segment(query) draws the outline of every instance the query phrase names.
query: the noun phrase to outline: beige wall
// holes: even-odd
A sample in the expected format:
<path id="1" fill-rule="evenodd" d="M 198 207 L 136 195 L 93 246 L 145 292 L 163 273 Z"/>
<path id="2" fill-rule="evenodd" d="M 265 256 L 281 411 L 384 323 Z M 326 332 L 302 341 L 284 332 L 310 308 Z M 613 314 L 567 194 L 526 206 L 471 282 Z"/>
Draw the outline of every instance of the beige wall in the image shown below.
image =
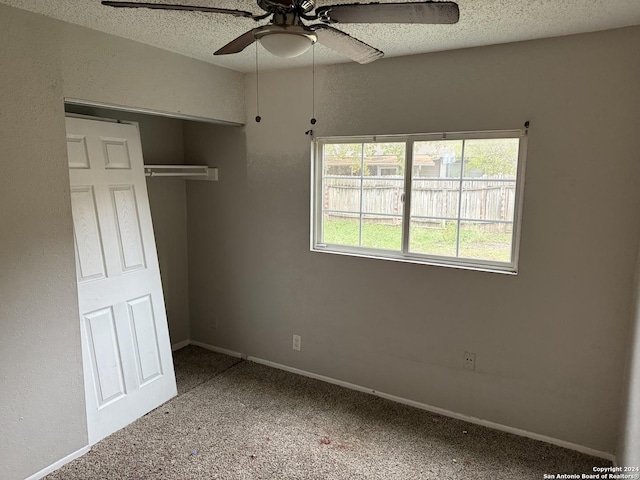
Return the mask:
<path id="1" fill-rule="evenodd" d="M 625 377 L 626 385 L 622 399 L 622 412 L 620 426 L 620 434 L 618 439 L 617 458 L 618 465 L 634 467 L 640 466 L 640 256 L 636 273 L 635 313 L 628 342 L 630 348 Z"/>
<path id="2" fill-rule="evenodd" d="M 208 182 L 191 182 L 187 186 L 190 318 L 196 320 L 191 322 L 191 340 L 205 341 L 213 345 L 225 345 L 239 348 L 243 343 L 255 335 L 247 329 L 253 324 L 247 321 L 247 306 L 253 299 L 253 292 L 246 291 L 252 278 L 252 267 L 245 250 L 248 235 L 258 242 L 264 232 L 253 229 L 247 187 L 246 139 L 244 128 L 210 125 L 192 122 L 185 122 L 184 136 L 185 156 L 195 163 L 206 163 L 219 169 L 219 181 L 212 184 Z"/>
<path id="3" fill-rule="evenodd" d="M 634 215 L 640 203 L 640 144 L 637 129 L 640 124 L 640 59 L 630 46 L 640 43 L 640 27 L 616 31 L 379 61 L 366 66 L 347 64 L 316 69 L 316 135 L 346 135 L 520 128 L 526 120 L 531 120 L 522 230 L 520 274 L 511 276 L 309 252 L 309 147 L 311 72 L 307 69 L 260 73 L 262 123 L 249 122 L 246 128 L 247 160 L 243 164 L 240 155 L 220 156 L 221 180 L 217 193 L 188 192 L 190 253 L 203 267 L 190 269 L 192 333 L 194 339 L 446 409 L 606 452 L 615 450 L 639 227 Z M 186 129 L 186 148 L 216 152 L 225 139 Z M 255 78 L 250 76 L 246 91 L 249 120 L 255 116 Z M 463 351 L 477 353 L 475 373 L 462 369 Z M 291 350 L 292 334 L 302 334 L 302 352 Z"/>
<path id="4" fill-rule="evenodd" d="M 0 380 L 0 461 L 3 479 L 25 478 L 87 444 L 71 218 L 64 124 L 64 97 L 69 97 L 236 122 L 244 120 L 243 75 L 150 47 L 49 19 L 42 16 L 0 5 L 0 163 L 3 169 L 0 178 Z"/>

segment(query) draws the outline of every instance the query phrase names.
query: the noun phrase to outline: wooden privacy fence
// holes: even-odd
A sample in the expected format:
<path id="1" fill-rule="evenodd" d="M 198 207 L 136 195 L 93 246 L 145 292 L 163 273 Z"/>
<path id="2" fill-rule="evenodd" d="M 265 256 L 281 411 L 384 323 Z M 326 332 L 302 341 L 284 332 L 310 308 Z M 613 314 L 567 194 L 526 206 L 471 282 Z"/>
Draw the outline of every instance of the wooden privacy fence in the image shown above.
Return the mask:
<path id="1" fill-rule="evenodd" d="M 472 220 L 485 231 L 503 231 L 511 229 L 511 225 L 503 223 L 485 223 L 490 221 L 501 222 L 512 222 L 515 202 L 515 181 L 474 179 L 462 181 L 462 196 L 460 200 L 460 180 L 432 180 L 414 179 L 412 187 L 412 221 L 429 227 L 444 227 L 443 218 L 457 219 L 458 215 L 458 206 L 460 206 L 460 218 Z M 374 177 L 357 178 L 341 177 L 325 178 L 323 194 L 324 198 L 324 209 L 328 211 L 326 215 L 336 218 L 357 218 L 362 211 L 364 218 L 373 223 L 400 224 L 403 206 L 402 197 L 404 182 L 402 178 Z"/>

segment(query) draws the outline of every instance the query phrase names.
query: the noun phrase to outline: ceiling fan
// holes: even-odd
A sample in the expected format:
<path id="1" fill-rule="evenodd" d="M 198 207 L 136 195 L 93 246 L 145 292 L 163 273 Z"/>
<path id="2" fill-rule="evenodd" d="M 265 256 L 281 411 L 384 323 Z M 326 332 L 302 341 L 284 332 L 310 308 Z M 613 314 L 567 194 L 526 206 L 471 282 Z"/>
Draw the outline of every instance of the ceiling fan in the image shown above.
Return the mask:
<path id="1" fill-rule="evenodd" d="M 459 7 L 454 1 L 428 1 L 395 3 L 341 4 L 316 7 L 315 0 L 257 0 L 257 5 L 267 13 L 255 14 L 247 11 L 191 5 L 118 1 L 105 1 L 103 5 L 120 8 L 142 8 L 166 10 L 192 11 L 233 15 L 259 21 L 272 17 L 270 23 L 250 30 L 216 51 L 213 55 L 224 55 L 238 53 L 257 40 L 270 52 L 281 57 L 290 58 L 300 55 L 309 49 L 314 43 L 318 42 L 359 63 L 365 64 L 383 57 L 383 52 L 333 27 L 332 24 L 351 23 L 444 24 L 455 24 L 459 19 Z"/>

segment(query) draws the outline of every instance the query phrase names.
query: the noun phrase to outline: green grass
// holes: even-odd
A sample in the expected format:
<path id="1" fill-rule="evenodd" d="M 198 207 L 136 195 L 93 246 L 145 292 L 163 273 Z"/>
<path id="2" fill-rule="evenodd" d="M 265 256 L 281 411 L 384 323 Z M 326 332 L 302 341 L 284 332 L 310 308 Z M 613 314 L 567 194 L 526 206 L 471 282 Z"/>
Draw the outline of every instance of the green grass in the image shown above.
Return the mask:
<path id="1" fill-rule="evenodd" d="M 508 262 L 510 258 L 510 251 L 511 233 L 485 232 L 471 226 L 463 227 L 460 234 L 460 257 L 501 261 Z M 416 253 L 422 253 L 434 255 L 455 256 L 456 248 L 457 227 L 455 222 L 451 222 L 444 228 L 431 228 L 419 226 L 412 226 L 410 233 L 410 251 Z M 398 225 L 389 225 L 373 223 L 369 223 L 365 222 L 362 229 L 362 246 L 399 251 L 401 247 L 402 226 Z M 329 243 L 352 246 L 359 246 L 359 221 L 355 219 L 325 219 L 324 226 L 324 242 Z"/>

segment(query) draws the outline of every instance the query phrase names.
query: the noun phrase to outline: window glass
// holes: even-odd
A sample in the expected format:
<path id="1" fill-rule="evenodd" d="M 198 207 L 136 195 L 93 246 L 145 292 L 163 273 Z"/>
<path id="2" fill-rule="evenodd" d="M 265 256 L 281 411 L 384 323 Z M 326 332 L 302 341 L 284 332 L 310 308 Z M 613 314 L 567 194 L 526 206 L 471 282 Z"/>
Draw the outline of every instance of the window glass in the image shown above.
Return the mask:
<path id="1" fill-rule="evenodd" d="M 348 143 L 324 144 L 323 149 L 323 189 L 322 193 L 323 211 L 323 242 L 334 244 L 396 250 L 401 250 L 402 228 L 405 157 L 405 142 L 385 143 L 370 142 L 355 144 Z"/>
<path id="2" fill-rule="evenodd" d="M 313 246 L 324 251 L 359 254 L 424 263 L 451 264 L 456 266 L 485 267 L 514 272 L 516 267 L 512 254 L 517 231 L 518 179 L 522 131 L 479 134 L 442 134 L 439 139 L 433 135 L 407 135 L 400 140 L 362 141 L 346 138 L 339 141 L 318 139 L 319 166 L 316 170 Z M 410 198 L 410 210 L 405 209 L 406 200 Z"/>
<path id="3" fill-rule="evenodd" d="M 362 182 L 362 144 L 328 144 L 323 146 L 323 194 L 322 198 L 323 206 L 323 242 L 332 244 L 356 246 L 360 246 L 360 222 L 361 200 L 360 194 Z"/>

